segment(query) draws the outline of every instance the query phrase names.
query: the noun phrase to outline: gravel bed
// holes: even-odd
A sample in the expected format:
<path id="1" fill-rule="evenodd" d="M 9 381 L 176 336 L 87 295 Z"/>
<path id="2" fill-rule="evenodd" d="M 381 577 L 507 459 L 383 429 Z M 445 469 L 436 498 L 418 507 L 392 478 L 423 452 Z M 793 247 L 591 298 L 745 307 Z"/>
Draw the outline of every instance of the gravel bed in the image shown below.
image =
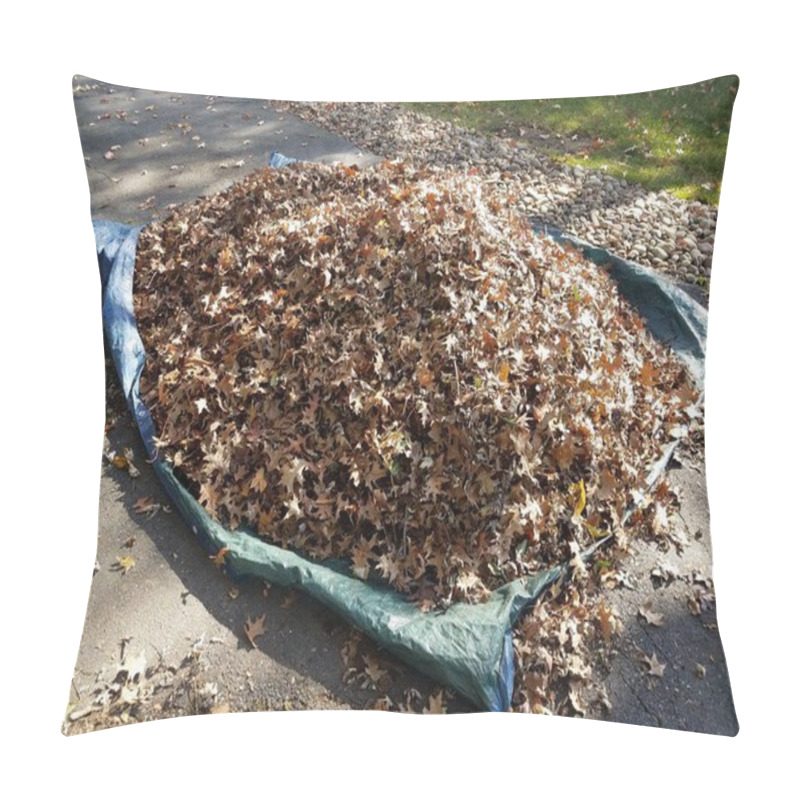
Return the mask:
<path id="1" fill-rule="evenodd" d="M 275 106 L 313 122 L 384 158 L 403 160 L 415 165 L 431 164 L 477 170 L 489 181 L 501 181 L 517 192 L 523 214 L 582 238 L 619 256 L 653 268 L 694 289 L 691 294 L 706 304 L 712 261 L 717 210 L 699 202 L 685 202 L 662 190 L 657 193 L 598 171 L 560 164 L 547 156 L 502 137 L 480 135 L 448 122 L 435 120 L 391 103 L 298 103 L 282 102 Z"/>

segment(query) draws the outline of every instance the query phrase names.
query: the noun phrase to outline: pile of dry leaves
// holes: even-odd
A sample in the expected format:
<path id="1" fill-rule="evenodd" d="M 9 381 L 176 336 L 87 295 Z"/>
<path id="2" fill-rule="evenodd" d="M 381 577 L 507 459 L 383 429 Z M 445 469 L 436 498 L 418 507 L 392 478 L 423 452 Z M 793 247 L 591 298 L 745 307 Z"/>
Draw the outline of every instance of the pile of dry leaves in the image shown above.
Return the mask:
<path id="1" fill-rule="evenodd" d="M 362 579 L 376 573 L 425 607 L 460 600 L 476 601 L 507 580 L 571 558 L 603 534 L 615 530 L 664 445 L 683 430 L 696 394 L 676 359 L 654 341 L 602 271 L 573 251 L 532 232 L 500 185 L 489 185 L 476 176 L 388 162 L 369 170 L 308 164 L 258 172 L 224 192 L 181 208 L 141 233 L 135 273 L 135 314 L 148 357 L 141 384 L 143 397 L 154 413 L 161 451 L 210 514 L 232 529 L 243 525 L 272 540 L 316 557 L 345 557 Z"/>

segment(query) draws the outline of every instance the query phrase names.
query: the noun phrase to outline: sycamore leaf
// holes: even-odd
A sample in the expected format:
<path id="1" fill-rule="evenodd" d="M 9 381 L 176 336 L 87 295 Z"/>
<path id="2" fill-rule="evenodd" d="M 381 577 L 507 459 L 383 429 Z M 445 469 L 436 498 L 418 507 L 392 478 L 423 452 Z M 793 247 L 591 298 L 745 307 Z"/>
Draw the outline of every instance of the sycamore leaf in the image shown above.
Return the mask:
<path id="1" fill-rule="evenodd" d="M 255 648 L 257 647 L 255 639 L 265 633 L 265 615 L 262 615 L 255 620 L 247 619 L 245 623 L 245 634 L 251 645 Z"/>

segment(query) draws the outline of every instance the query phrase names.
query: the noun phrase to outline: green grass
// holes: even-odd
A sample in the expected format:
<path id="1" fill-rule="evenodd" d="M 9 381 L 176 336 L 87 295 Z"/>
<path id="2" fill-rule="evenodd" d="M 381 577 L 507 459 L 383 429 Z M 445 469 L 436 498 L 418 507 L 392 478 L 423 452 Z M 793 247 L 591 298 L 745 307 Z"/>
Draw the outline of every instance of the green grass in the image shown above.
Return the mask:
<path id="1" fill-rule="evenodd" d="M 409 103 L 409 107 L 434 117 L 450 121 L 480 133 L 503 135 L 516 141 L 520 147 L 532 147 L 567 163 L 605 171 L 613 176 L 637 183 L 656 191 L 664 189 L 681 198 L 717 205 L 733 104 L 739 82 L 735 75 L 659 91 L 625 95 L 548 100 L 442 103 Z"/>

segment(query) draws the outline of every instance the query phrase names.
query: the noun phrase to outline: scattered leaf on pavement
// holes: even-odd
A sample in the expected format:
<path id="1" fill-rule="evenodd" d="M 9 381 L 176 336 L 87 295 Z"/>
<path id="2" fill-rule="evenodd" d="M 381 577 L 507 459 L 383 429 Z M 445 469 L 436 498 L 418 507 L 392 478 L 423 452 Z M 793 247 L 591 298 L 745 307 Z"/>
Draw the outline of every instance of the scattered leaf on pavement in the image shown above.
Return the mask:
<path id="1" fill-rule="evenodd" d="M 117 571 L 121 571 L 124 576 L 135 564 L 135 559 L 131 556 L 122 556 L 117 558 L 116 561 L 112 568 Z"/>
<path id="2" fill-rule="evenodd" d="M 659 627 L 663 626 L 665 618 L 663 614 L 652 611 L 652 600 L 648 600 L 645 604 L 638 609 L 638 614 L 645 619 L 646 622 L 650 625 Z"/>
<path id="3" fill-rule="evenodd" d="M 651 656 L 643 656 L 642 659 L 643 664 L 648 668 L 647 674 L 652 676 L 661 677 L 663 676 L 666 665 L 659 662 L 654 652 Z"/>
<path id="4" fill-rule="evenodd" d="M 251 645 L 256 649 L 257 646 L 254 640 L 265 633 L 265 614 L 255 620 L 247 619 L 245 623 L 245 634 Z"/>

